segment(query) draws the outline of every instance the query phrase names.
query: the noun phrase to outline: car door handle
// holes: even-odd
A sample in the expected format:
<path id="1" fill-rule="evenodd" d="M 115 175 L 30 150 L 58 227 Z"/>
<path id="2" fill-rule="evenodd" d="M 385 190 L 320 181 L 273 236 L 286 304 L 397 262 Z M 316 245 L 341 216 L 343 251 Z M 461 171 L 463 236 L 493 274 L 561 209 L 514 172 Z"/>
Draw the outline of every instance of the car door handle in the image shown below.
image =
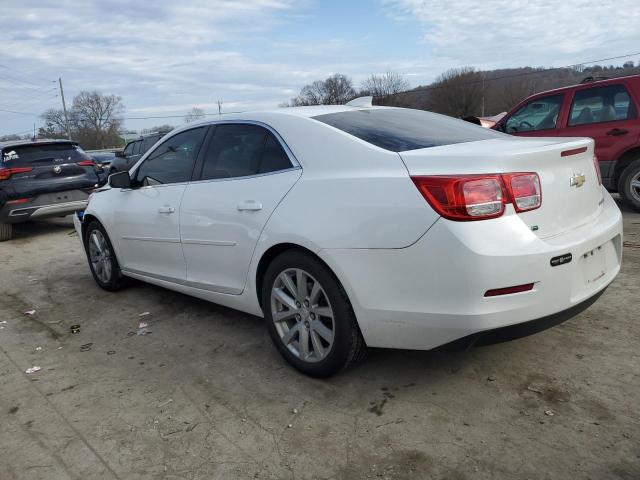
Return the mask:
<path id="1" fill-rule="evenodd" d="M 158 213 L 165 214 L 171 214 L 175 212 L 175 208 L 170 206 L 165 206 L 167 205 L 163 206 L 158 209 Z"/>
<path id="2" fill-rule="evenodd" d="M 625 129 L 615 128 L 605 133 L 608 135 L 613 136 L 619 136 L 624 135 L 628 133 L 628 130 Z"/>
<path id="3" fill-rule="evenodd" d="M 242 211 L 258 211 L 262 209 L 263 208 L 262 204 L 253 200 L 250 200 L 239 203 L 237 207 L 237 210 Z"/>

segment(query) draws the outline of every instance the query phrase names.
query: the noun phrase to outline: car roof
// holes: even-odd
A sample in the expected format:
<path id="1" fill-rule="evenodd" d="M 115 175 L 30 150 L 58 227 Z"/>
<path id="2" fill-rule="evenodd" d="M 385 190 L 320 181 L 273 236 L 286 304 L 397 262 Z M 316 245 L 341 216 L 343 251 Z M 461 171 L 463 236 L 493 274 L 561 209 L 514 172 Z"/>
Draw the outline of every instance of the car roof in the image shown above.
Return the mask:
<path id="1" fill-rule="evenodd" d="M 526 98 L 536 97 L 549 94 L 557 93 L 561 93 L 567 90 L 580 87 L 591 86 L 598 85 L 596 86 L 606 85 L 610 83 L 614 83 L 618 82 L 622 80 L 640 80 L 640 73 L 635 75 L 631 75 L 616 77 L 590 81 L 562 87 L 541 92 L 535 94 Z"/>
<path id="2" fill-rule="evenodd" d="M 22 146 L 48 144 L 64 144 L 64 143 L 77 145 L 77 142 L 71 140 L 65 139 L 38 139 L 34 141 L 32 140 L 17 140 L 2 142 L 0 142 L 0 149 L 9 148 L 11 147 Z"/>

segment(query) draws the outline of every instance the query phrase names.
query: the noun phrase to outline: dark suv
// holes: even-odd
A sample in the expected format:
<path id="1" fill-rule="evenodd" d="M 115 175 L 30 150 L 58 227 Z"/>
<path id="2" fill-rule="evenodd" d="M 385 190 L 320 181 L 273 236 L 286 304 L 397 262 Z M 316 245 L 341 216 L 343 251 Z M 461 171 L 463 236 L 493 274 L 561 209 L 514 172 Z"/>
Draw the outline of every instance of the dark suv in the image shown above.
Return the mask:
<path id="1" fill-rule="evenodd" d="M 99 185 L 102 172 L 82 149 L 74 142 L 67 140 L 41 140 L 37 141 L 17 141 L 0 143 L 0 242 L 12 238 L 12 224 L 26 221 L 32 219 L 66 215 L 85 208 L 90 192 Z"/>
<path id="2" fill-rule="evenodd" d="M 561 137 L 591 137 L 595 142 L 595 152 L 599 161 L 603 184 L 609 191 L 618 191 L 633 208 L 640 211 L 640 75 L 609 79 L 600 79 L 589 77 L 580 84 L 536 94 L 524 100 L 503 117 L 493 128 L 511 134 L 520 136 Z"/>
<path id="3" fill-rule="evenodd" d="M 111 163 L 109 169 L 109 174 L 128 170 L 135 165 L 142 156 L 147 151 L 164 135 L 160 133 L 152 133 L 154 134 L 144 135 L 139 139 L 132 141 L 127 144 L 122 152 L 116 152 L 116 157 Z"/>

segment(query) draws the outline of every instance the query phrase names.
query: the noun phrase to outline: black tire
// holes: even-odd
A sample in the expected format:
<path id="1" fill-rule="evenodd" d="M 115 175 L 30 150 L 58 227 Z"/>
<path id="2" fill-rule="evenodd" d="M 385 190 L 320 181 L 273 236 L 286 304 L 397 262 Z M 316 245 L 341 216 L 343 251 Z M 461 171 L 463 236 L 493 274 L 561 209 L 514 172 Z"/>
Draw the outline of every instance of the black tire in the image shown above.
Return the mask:
<path id="1" fill-rule="evenodd" d="M 640 212 L 640 188 L 633 188 L 631 185 L 632 181 L 640 181 L 640 159 L 637 159 L 626 167 L 621 174 L 618 186 L 618 190 L 624 200 L 630 207 L 639 212 Z"/>
<path id="2" fill-rule="evenodd" d="M 128 279 L 122 275 L 114 250 L 107 233 L 103 226 L 96 219 L 90 222 L 85 231 L 83 242 L 89 265 L 91 271 L 94 279 L 101 288 L 108 291 L 116 291 L 121 289 L 127 285 Z M 97 273 L 91 260 L 89 242 L 94 231 L 99 231 L 104 239 L 109 253 L 108 261 L 111 267 L 110 274 L 108 280 L 102 279 Z"/>
<path id="3" fill-rule="evenodd" d="M 0 223 L 0 242 L 5 241 L 7 241 L 11 239 L 13 235 L 13 226 L 12 224 L 4 223 Z"/>
<path id="4" fill-rule="evenodd" d="M 305 374 L 315 377 L 328 377 L 355 364 L 364 358 L 367 348 L 361 333 L 353 310 L 345 291 L 336 277 L 325 265 L 310 255 L 300 250 L 288 250 L 275 258 L 267 268 L 262 284 L 262 306 L 268 331 L 276 347 L 283 357 L 294 367 Z M 271 291 L 279 275 L 284 272 L 293 269 L 302 269 L 319 282 L 325 294 L 333 312 L 333 342 L 328 353 L 322 360 L 313 362 L 305 361 L 290 351 L 281 338 L 274 323 L 271 308 Z"/>

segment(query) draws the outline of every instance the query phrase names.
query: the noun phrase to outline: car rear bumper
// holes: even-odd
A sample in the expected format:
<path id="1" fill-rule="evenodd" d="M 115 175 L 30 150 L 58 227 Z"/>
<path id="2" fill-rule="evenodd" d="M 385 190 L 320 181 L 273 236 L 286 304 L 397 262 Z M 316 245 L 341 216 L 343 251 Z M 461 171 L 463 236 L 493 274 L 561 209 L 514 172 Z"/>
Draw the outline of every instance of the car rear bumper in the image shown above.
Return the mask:
<path id="1" fill-rule="evenodd" d="M 440 218 L 416 244 L 402 249 L 361 249 L 321 250 L 319 254 L 337 274 L 348 293 L 364 337 L 369 346 L 414 349 L 430 349 L 470 335 L 541 319 L 564 312 L 576 314 L 574 307 L 584 303 L 604 290 L 619 272 L 622 248 L 622 216 L 613 199 L 606 192 L 602 213 L 590 223 L 549 239 L 540 239 L 515 215 L 485 222 L 451 222 Z M 484 297 L 488 290 L 534 283 L 531 291 L 490 297 Z M 573 254 L 570 262 L 552 267 L 549 260 L 568 253 Z"/>
<path id="2" fill-rule="evenodd" d="M 85 208 L 87 204 L 88 194 L 81 190 L 71 190 L 71 191 L 43 194 L 29 199 L 25 202 L 21 203 L 15 203 L 7 202 L 0 210 L 0 222 L 5 223 L 19 223 L 34 219 L 58 216 L 64 216 Z"/>

